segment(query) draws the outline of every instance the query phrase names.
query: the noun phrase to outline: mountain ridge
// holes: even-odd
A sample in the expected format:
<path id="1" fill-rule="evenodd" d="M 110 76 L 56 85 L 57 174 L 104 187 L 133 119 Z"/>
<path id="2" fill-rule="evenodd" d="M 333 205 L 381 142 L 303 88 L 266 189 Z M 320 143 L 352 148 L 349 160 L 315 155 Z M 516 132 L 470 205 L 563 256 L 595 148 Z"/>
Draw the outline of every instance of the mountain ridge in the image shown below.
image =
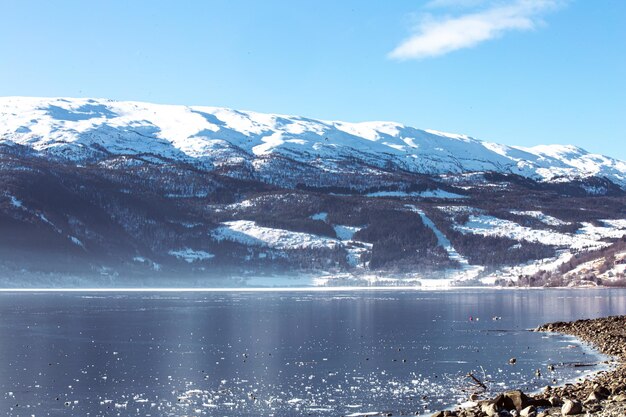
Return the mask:
<path id="1" fill-rule="evenodd" d="M 484 142 L 467 136 L 418 129 L 391 122 L 352 123 L 197 106 L 174 106 L 100 99 L 0 98 L 0 287 L 29 286 L 229 286 L 280 283 L 287 285 L 321 285 L 418 285 L 436 277 L 437 282 L 489 283 L 532 278 L 543 269 L 558 270 L 558 265 L 587 251 L 601 249 L 626 235 L 625 163 L 563 144 L 529 149 Z"/>
<path id="2" fill-rule="evenodd" d="M 266 156 L 280 156 L 327 170 L 337 169 L 329 160 L 343 161 L 354 160 L 376 166 L 388 165 L 415 173 L 433 175 L 491 171 L 515 174 L 541 181 L 553 181 L 594 176 L 607 178 L 622 188 L 626 187 L 626 163 L 570 145 L 543 145 L 525 148 L 483 141 L 464 135 L 416 128 L 393 122 L 348 122 L 319 120 L 298 116 L 252 112 L 217 107 L 170 105 L 100 99 L 0 97 L 0 142 L 21 144 L 43 153 L 76 160 L 98 159 L 98 154 L 105 151 L 115 155 L 150 155 L 192 163 L 205 169 L 215 169 L 215 165 L 235 165 L 247 162 L 252 164 Z"/>

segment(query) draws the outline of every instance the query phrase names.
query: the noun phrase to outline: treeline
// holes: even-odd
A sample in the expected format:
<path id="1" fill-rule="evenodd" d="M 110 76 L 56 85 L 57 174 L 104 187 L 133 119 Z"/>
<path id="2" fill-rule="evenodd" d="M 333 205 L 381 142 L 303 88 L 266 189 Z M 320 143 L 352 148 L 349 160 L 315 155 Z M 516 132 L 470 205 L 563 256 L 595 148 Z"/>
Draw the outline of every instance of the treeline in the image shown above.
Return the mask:
<path id="1" fill-rule="evenodd" d="M 355 234 L 354 239 L 374 244 L 369 259 L 371 270 L 382 269 L 405 270 L 403 271 L 443 268 L 451 266 L 452 262 L 448 259 L 447 253 L 439 248 L 437 239 L 432 230 L 424 225 L 418 214 L 410 211 L 388 210 L 380 210 L 368 226 Z"/>
<path id="2" fill-rule="evenodd" d="M 454 248 L 472 264 L 490 267 L 496 267 L 520 264 L 532 260 L 555 256 L 555 248 L 538 242 L 520 241 L 502 236 L 487 236 L 470 233 L 462 233 L 456 229 L 455 225 L 462 225 L 469 220 L 469 212 L 448 213 L 435 207 L 432 207 L 426 210 L 429 217 L 449 240 Z"/>

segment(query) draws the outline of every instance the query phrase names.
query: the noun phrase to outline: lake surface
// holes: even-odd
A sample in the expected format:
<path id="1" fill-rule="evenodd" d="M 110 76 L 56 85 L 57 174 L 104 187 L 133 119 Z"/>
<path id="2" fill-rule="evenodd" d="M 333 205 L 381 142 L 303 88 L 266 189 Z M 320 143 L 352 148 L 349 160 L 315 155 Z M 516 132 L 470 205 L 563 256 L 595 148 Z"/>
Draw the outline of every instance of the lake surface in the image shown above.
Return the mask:
<path id="1" fill-rule="evenodd" d="M 445 291 L 223 292 L 33 293 L 0 293 L 0 416 L 291 416 L 296 415 L 333 416 L 386 411 L 395 415 L 439 409 L 465 399 L 475 387 L 466 376 L 471 371 L 494 392 L 510 386 L 530 391 L 549 384 L 562 383 L 599 367 L 572 367 L 573 362 L 594 363 L 604 359 L 568 337 L 529 332 L 525 330 L 552 321 L 626 314 L 626 290 L 461 290 Z M 507 364 L 510 357 L 518 358 L 515 365 Z M 555 372 L 548 371 L 548 364 L 556 364 Z M 534 376 L 539 367 L 542 376 Z"/>

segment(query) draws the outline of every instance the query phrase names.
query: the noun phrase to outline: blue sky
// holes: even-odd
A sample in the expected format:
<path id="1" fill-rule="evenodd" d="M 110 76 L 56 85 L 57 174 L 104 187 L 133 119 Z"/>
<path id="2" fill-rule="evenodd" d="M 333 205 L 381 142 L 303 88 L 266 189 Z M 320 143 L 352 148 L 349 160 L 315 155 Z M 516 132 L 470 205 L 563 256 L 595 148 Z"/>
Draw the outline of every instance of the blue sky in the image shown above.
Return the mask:
<path id="1" fill-rule="evenodd" d="M 626 17 L 626 0 L 436 0 L 428 1 L 304 0 L 104 1 L 100 2 L 0 0 L 0 95 L 96 97 L 164 103 L 210 105 L 349 121 L 392 120 L 418 127 L 468 134 L 481 139 L 522 146 L 556 143 L 571 144 L 626 160 Z"/>

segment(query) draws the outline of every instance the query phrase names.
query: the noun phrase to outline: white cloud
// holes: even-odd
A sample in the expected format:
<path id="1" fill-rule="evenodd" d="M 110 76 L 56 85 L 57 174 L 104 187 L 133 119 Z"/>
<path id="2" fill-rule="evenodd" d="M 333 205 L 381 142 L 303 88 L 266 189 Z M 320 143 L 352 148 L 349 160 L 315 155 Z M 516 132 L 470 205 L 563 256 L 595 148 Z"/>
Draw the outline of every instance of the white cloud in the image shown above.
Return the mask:
<path id="1" fill-rule="evenodd" d="M 558 0 L 517 0 L 504 3 L 500 2 L 475 0 L 434 0 L 426 5 L 430 8 L 446 7 L 461 8 L 466 8 L 472 5 L 483 5 L 487 3 L 487 8 L 458 16 L 434 17 L 430 15 L 425 15 L 415 29 L 415 33 L 389 53 L 390 58 L 400 60 L 419 59 L 443 55 L 456 50 L 473 47 L 483 42 L 497 38 L 510 31 L 525 31 L 534 29 L 541 21 L 542 16 L 547 12 L 559 6 L 562 2 Z"/>

